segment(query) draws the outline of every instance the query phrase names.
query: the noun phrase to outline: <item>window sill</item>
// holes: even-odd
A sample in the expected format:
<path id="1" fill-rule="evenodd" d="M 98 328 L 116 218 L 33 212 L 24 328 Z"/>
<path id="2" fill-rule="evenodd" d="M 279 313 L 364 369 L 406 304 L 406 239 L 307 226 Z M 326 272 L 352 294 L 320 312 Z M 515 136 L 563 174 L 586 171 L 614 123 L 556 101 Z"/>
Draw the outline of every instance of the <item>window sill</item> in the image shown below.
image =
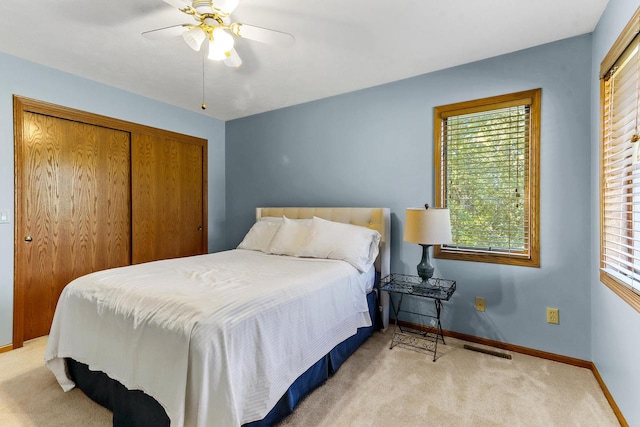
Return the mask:
<path id="1" fill-rule="evenodd" d="M 434 257 L 440 259 L 450 259 L 455 260 L 479 262 L 531 267 L 540 267 L 539 256 L 511 256 L 498 254 L 471 252 L 442 250 L 439 245 L 434 248 Z"/>
<path id="2" fill-rule="evenodd" d="M 600 273 L 600 281 L 626 302 L 633 308 L 638 312 L 640 312 L 640 296 L 634 292 L 627 286 L 621 283 L 610 275 L 605 272 L 601 270 Z"/>

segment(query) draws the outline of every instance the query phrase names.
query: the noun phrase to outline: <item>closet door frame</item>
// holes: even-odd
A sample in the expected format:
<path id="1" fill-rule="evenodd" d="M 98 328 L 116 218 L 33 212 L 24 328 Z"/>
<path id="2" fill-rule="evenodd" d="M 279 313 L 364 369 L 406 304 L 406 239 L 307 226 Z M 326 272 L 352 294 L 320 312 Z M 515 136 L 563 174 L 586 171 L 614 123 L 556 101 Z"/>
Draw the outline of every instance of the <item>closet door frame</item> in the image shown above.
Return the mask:
<path id="1" fill-rule="evenodd" d="M 13 98 L 14 128 L 14 234 L 14 293 L 13 316 L 13 336 L 12 349 L 23 347 L 24 337 L 25 292 L 22 269 L 24 265 L 19 264 L 19 245 L 24 244 L 22 212 L 20 211 L 23 188 L 18 167 L 23 164 L 22 151 L 24 116 L 25 112 L 34 113 L 127 132 L 153 136 L 159 138 L 166 138 L 201 146 L 203 155 L 202 216 L 203 220 L 202 241 L 202 246 L 204 253 L 208 252 L 207 177 L 207 140 L 109 117 L 57 105 L 20 96 L 15 94 Z M 134 242 L 130 242 L 131 248 Z"/>

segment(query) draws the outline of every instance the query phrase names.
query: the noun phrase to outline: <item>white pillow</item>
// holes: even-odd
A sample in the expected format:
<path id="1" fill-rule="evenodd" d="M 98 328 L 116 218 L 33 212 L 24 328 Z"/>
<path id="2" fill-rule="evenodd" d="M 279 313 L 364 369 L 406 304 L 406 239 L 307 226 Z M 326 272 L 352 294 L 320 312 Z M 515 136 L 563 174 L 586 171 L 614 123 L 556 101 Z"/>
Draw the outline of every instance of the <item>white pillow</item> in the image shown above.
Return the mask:
<path id="1" fill-rule="evenodd" d="M 361 272 L 369 271 L 378 254 L 381 235 L 375 230 L 360 226 L 329 221 L 314 216 L 310 229 L 308 243 L 298 252 L 298 256 L 305 257 L 323 258 L 343 260 L 349 263 Z"/>
<path id="2" fill-rule="evenodd" d="M 284 216 L 283 221 L 272 240 L 269 246 L 267 253 L 282 255 L 296 256 L 301 247 L 307 244 L 309 236 L 309 230 L 312 223 L 312 219 L 290 219 Z"/>
<path id="3" fill-rule="evenodd" d="M 276 233 L 281 226 L 280 222 L 266 221 L 261 220 L 255 223 L 251 228 L 237 248 L 242 249 L 261 251 L 266 253 L 273 238 Z"/>
<path id="4" fill-rule="evenodd" d="M 265 221 L 272 222 L 280 224 L 282 224 L 283 220 L 283 217 L 272 217 L 268 216 L 266 217 L 262 217 L 261 216 L 260 221 Z"/>

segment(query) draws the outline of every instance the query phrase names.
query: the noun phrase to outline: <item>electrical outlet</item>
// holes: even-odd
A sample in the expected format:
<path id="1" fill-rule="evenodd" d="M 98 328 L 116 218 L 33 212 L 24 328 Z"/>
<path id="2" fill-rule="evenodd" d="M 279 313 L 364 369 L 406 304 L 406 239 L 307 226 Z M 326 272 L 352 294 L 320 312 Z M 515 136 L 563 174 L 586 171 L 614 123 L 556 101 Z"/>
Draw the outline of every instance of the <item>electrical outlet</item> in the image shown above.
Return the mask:
<path id="1" fill-rule="evenodd" d="M 477 311 L 485 312 L 485 298 L 480 297 L 476 297 L 475 300 L 475 306 Z"/>
<path id="2" fill-rule="evenodd" d="M 551 324 L 559 324 L 559 309 L 555 308 L 551 308 L 547 307 L 547 322 Z"/>

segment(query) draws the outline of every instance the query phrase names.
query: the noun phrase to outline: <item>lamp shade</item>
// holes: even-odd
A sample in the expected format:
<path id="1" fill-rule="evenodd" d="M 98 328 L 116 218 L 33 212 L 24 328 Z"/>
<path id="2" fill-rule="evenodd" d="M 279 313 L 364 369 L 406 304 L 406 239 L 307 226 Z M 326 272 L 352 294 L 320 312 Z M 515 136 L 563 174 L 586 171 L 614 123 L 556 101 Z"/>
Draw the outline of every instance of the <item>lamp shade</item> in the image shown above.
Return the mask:
<path id="1" fill-rule="evenodd" d="M 404 241 L 420 244 L 430 245 L 451 243 L 452 239 L 449 209 L 443 208 L 407 208 L 404 233 Z"/>

